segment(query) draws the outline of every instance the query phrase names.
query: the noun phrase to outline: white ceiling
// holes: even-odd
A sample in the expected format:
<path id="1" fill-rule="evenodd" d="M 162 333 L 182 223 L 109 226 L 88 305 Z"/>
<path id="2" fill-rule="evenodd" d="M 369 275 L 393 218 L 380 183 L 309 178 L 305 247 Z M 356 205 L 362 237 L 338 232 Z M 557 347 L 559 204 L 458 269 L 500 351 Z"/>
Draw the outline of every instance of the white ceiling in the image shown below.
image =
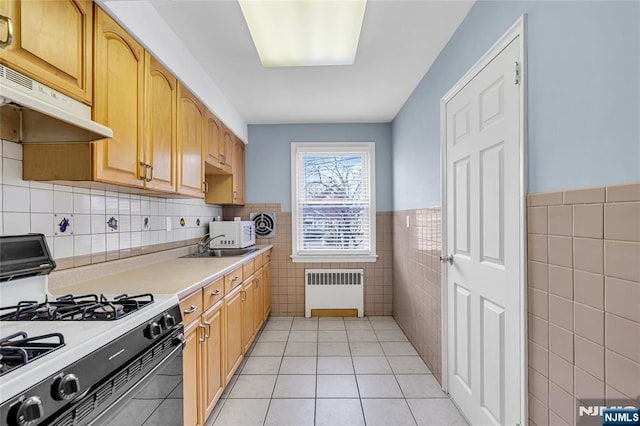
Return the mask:
<path id="1" fill-rule="evenodd" d="M 391 0 L 368 0 L 355 63 L 351 66 L 276 68 L 262 68 L 239 5 L 237 1 L 171 0 L 152 0 L 151 4 L 247 123 L 389 122 L 393 119 L 471 8 L 473 1 Z"/>

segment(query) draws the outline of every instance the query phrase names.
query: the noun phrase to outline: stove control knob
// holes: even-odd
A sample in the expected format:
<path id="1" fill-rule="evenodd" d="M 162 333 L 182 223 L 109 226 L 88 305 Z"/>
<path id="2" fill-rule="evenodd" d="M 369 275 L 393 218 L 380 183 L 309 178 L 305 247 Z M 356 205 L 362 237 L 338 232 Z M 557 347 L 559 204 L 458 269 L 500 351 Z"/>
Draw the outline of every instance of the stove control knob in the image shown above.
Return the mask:
<path id="1" fill-rule="evenodd" d="M 162 326 L 156 322 L 152 321 L 147 327 L 145 331 L 146 337 L 150 339 L 154 339 L 161 335 L 162 333 Z"/>
<path id="2" fill-rule="evenodd" d="M 76 375 L 72 374 L 67 374 L 57 380 L 54 384 L 54 397 L 59 400 L 67 400 L 73 398 L 80 390 L 80 385 L 79 380 Z"/>
<path id="3" fill-rule="evenodd" d="M 175 327 L 176 322 L 175 318 L 171 315 L 167 313 L 166 312 L 163 316 L 163 323 L 166 329 L 173 327 L 174 325 Z"/>
<path id="4" fill-rule="evenodd" d="M 36 396 L 32 396 L 24 400 L 17 410 L 16 417 L 16 421 L 18 425 L 23 426 L 29 426 L 33 424 L 39 420 L 43 418 L 44 414 L 43 404 L 40 398 Z"/>
<path id="5" fill-rule="evenodd" d="M 183 349 L 186 345 L 186 339 L 184 335 L 185 334 L 180 333 L 174 338 L 173 343 L 174 346 L 181 346 Z"/>

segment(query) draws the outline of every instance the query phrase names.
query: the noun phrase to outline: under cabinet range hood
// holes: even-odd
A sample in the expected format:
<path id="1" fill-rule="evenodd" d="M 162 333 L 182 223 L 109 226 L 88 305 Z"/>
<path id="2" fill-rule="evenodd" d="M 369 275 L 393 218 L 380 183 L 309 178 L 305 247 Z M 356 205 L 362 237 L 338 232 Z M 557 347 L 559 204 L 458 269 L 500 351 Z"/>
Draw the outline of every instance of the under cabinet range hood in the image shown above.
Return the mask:
<path id="1" fill-rule="evenodd" d="M 91 120 L 91 108 L 8 67 L 0 64 L 0 138 L 16 142 L 32 143 L 75 142 L 86 142 L 113 137 L 113 132 L 110 128 Z"/>

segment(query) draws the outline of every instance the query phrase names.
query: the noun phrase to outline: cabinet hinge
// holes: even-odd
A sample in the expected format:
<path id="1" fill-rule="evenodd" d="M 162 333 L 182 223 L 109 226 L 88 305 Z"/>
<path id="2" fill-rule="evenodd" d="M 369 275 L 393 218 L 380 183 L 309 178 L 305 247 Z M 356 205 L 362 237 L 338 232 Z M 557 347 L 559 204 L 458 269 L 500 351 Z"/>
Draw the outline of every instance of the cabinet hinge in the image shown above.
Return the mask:
<path id="1" fill-rule="evenodd" d="M 517 61 L 515 61 L 514 78 L 514 84 L 519 85 L 521 80 L 521 67 L 519 62 Z"/>

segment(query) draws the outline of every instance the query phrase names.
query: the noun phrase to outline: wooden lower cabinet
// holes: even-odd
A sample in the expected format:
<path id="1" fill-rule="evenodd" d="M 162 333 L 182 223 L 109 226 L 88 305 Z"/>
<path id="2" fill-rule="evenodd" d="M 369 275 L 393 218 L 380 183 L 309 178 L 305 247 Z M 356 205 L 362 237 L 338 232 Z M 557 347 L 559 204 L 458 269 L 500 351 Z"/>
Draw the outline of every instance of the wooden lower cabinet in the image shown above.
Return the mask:
<path id="1" fill-rule="evenodd" d="M 202 374 L 201 369 L 201 345 L 199 341 L 201 334 L 201 325 L 199 319 L 185 326 L 184 332 L 186 343 L 183 350 L 183 389 L 184 411 L 184 425 L 202 425 L 203 423 L 199 422 L 199 403 L 201 399 L 201 390 L 199 380 Z"/>
<path id="2" fill-rule="evenodd" d="M 263 254 L 263 277 L 262 282 L 264 294 L 263 306 L 264 312 L 264 316 L 265 322 L 268 317 L 271 311 L 271 294 L 272 288 L 271 265 L 271 249 Z"/>
<path id="3" fill-rule="evenodd" d="M 265 288 L 263 274 L 263 269 L 262 267 L 255 272 L 255 279 L 254 292 L 255 296 L 254 319 L 254 333 L 258 331 L 262 326 L 265 320 L 264 304 L 265 294 Z"/>
<path id="4" fill-rule="evenodd" d="M 242 339 L 243 353 L 246 353 L 254 339 L 255 335 L 255 325 L 254 318 L 256 302 L 255 287 L 255 275 L 251 275 L 243 284 L 242 315 Z"/>
<path id="5" fill-rule="evenodd" d="M 224 297 L 225 321 L 224 320 L 225 335 L 225 362 L 226 384 L 230 381 L 234 373 L 242 360 L 244 351 L 242 339 L 243 297 L 243 287 L 239 285 Z"/>
<path id="6" fill-rule="evenodd" d="M 223 391 L 225 383 L 225 376 L 223 373 L 222 351 L 223 347 L 223 302 L 219 301 L 202 315 L 202 325 L 206 326 L 203 331 L 204 335 L 203 349 L 202 368 L 201 376 L 202 380 L 202 398 L 203 403 L 202 412 L 202 424 L 204 424 L 214 408 Z"/>

